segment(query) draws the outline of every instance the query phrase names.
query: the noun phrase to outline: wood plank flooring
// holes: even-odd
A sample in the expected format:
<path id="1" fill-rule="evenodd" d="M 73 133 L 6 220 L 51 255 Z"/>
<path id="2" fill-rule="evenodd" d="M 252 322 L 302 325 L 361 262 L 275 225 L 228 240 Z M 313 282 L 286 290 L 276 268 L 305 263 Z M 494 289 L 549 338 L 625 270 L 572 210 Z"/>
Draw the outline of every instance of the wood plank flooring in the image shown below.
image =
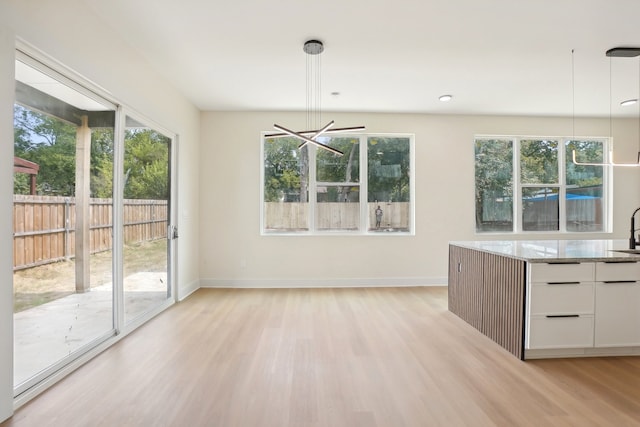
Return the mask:
<path id="1" fill-rule="evenodd" d="M 447 290 L 443 287 L 410 288 L 217 290 L 203 289 L 166 311 L 16 412 L 3 426 L 333 426 L 640 426 L 640 357 L 630 357 L 520 361 L 447 310 Z"/>

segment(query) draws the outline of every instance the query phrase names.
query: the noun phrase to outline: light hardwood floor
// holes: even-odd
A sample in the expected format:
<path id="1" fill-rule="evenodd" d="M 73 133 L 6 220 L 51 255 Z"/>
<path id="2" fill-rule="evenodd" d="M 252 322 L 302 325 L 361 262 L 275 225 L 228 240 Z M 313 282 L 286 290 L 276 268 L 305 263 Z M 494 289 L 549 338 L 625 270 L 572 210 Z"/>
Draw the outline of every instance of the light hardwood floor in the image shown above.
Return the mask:
<path id="1" fill-rule="evenodd" d="M 640 357 L 572 359 L 522 362 L 448 311 L 445 287 L 407 288 L 222 290 L 203 289 L 165 312 L 16 412 L 3 426 L 350 426 L 640 426 Z"/>

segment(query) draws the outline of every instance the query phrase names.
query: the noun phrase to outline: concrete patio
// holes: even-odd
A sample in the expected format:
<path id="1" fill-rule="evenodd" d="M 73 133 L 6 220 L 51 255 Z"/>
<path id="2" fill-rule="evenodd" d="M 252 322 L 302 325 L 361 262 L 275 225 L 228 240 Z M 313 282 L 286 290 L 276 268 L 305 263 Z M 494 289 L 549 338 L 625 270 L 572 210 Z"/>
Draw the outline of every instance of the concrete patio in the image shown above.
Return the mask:
<path id="1" fill-rule="evenodd" d="M 14 314 L 14 385 L 19 385 L 53 364 L 70 355 L 92 341 L 108 333 L 113 327 L 113 304 L 112 285 L 110 283 L 93 288 L 89 292 L 73 294 Z M 125 321 L 134 319 L 160 304 L 167 299 L 167 281 L 166 272 L 139 272 L 125 277 Z"/>

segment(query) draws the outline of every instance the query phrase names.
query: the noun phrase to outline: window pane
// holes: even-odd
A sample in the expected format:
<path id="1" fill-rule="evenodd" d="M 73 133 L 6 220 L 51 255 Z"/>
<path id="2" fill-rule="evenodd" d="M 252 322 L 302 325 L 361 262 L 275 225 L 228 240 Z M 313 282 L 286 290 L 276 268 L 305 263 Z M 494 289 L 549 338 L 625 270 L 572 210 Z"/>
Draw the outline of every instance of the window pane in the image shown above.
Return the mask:
<path id="1" fill-rule="evenodd" d="M 558 193 L 558 188 L 552 187 L 527 187 L 522 189 L 522 204 L 523 208 L 522 212 L 523 226 L 523 231 L 555 231 L 559 230 L 559 216 Z"/>
<path id="2" fill-rule="evenodd" d="M 264 143 L 264 204 L 263 227 L 266 232 L 299 231 L 309 229 L 308 192 L 309 158 L 308 146 L 298 150 L 300 142 L 297 138 L 265 138 Z"/>
<path id="3" fill-rule="evenodd" d="M 476 213 L 476 231 L 481 232 L 504 231 L 513 231 L 513 167 L 512 163 L 513 153 L 513 144 L 511 140 L 488 139 L 484 140 L 478 139 L 475 144 L 475 169 L 476 191 L 475 197 Z"/>
<path id="4" fill-rule="evenodd" d="M 316 218 L 316 225 L 317 229 L 322 231 L 333 230 L 354 231 L 359 229 L 360 217 L 359 190 L 359 186 L 317 186 L 317 193 Z"/>
<path id="5" fill-rule="evenodd" d="M 367 149 L 368 157 L 368 229 L 372 231 L 386 231 L 405 232 L 409 231 L 410 217 L 410 138 L 399 138 L 369 137 Z"/>
<path id="6" fill-rule="evenodd" d="M 540 140 L 521 140 L 520 149 L 521 184 L 558 184 L 558 142 L 554 140 L 548 140 L 542 139 Z"/>
<path id="7" fill-rule="evenodd" d="M 321 148 L 316 148 L 317 182 L 359 182 L 359 138 L 350 137 L 346 138 L 319 137 L 317 141 L 323 144 L 328 145 L 344 153 L 340 156 Z"/>
<path id="8" fill-rule="evenodd" d="M 604 145 L 602 141 L 568 141 L 566 145 L 566 225 L 567 231 L 587 232 L 604 230 L 603 219 L 603 176 L 604 166 L 578 165 L 572 162 L 573 151 L 576 150 L 576 159 L 580 162 L 590 162 L 599 163 L 603 162 Z"/>
<path id="9" fill-rule="evenodd" d="M 322 183 L 342 183 L 345 185 L 318 185 L 316 203 L 316 229 L 320 231 L 334 230 L 351 231 L 359 230 L 360 221 L 359 186 L 352 184 L 359 182 L 359 138 L 351 136 L 339 138 L 321 137 L 318 141 L 337 149 L 345 153 L 341 156 L 320 148 L 316 148 L 317 182 Z"/>

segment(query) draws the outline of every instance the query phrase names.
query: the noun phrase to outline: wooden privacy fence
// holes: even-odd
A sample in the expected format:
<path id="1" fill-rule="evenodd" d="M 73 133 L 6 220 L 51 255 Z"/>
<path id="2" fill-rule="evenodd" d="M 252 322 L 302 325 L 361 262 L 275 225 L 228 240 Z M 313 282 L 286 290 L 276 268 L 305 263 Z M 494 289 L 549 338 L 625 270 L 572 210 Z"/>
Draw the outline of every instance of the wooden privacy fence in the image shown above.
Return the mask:
<path id="1" fill-rule="evenodd" d="M 13 260 L 14 270 L 23 269 L 69 259 L 75 255 L 75 198 L 70 197 L 14 195 L 14 213 Z M 167 237 L 168 204 L 166 200 L 144 200 L 124 199 L 124 243 L 134 243 L 159 239 Z M 90 252 L 95 253 L 110 250 L 112 246 L 113 211 L 112 206 L 112 199 L 103 199 L 91 198 L 90 203 Z"/>
<path id="2" fill-rule="evenodd" d="M 265 229 L 270 230 L 308 230 L 308 203 L 292 202 L 265 202 Z M 317 229 L 322 230 L 353 230 L 358 228 L 360 221 L 360 203 L 344 203 L 324 202 L 317 204 L 317 211 L 316 215 Z M 379 204 L 383 212 L 381 228 L 389 228 L 405 230 L 409 230 L 410 208 L 409 202 L 381 202 L 367 204 L 369 220 L 368 228 L 373 229 L 376 223 L 375 210 Z"/>

